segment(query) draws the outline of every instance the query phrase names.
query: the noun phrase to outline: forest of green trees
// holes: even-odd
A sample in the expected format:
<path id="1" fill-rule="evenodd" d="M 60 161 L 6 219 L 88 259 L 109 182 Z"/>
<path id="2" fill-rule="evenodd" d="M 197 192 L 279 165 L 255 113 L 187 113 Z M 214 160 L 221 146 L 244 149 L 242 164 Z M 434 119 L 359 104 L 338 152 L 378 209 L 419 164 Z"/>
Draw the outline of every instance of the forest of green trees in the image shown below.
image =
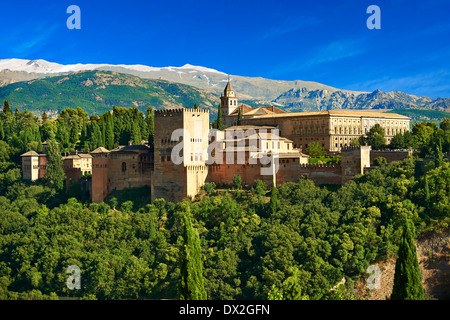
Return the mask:
<path id="1" fill-rule="evenodd" d="M 209 184 L 197 200 L 174 203 L 159 199 L 136 208 L 132 199 L 109 198 L 106 203 L 94 204 L 56 186 L 48 178 L 32 182 L 21 180 L 20 154 L 30 150 L 40 151 L 43 141 L 57 141 L 61 152 L 69 152 L 75 149 L 89 151 L 101 145 L 109 149 L 130 141 L 152 140 L 153 122 L 151 107 L 145 116 L 135 108 L 118 108 L 99 117 L 90 117 L 80 109 L 66 109 L 55 119 L 38 119 L 28 112 L 13 111 L 6 103 L 0 118 L 0 299 L 57 299 L 63 297 L 90 299 L 180 299 L 192 297 L 215 299 L 356 299 L 354 283 L 364 277 L 369 265 L 397 256 L 406 220 L 413 226 L 409 233 L 417 237 L 448 230 L 450 219 L 450 165 L 447 155 L 450 143 L 450 123 L 448 117 L 439 124 L 416 124 L 410 132 L 396 137 L 392 147 L 412 147 L 417 149 L 413 158 L 380 166 L 340 187 L 315 186 L 311 180 L 301 179 L 295 183 L 287 183 L 271 189 L 260 181 L 247 188 L 240 186 L 237 178 L 234 188 L 216 189 Z M 70 289 L 67 285 L 67 267 L 77 265 L 81 271 L 81 289 Z M 348 281 L 339 292 L 330 290 L 344 277 Z"/>

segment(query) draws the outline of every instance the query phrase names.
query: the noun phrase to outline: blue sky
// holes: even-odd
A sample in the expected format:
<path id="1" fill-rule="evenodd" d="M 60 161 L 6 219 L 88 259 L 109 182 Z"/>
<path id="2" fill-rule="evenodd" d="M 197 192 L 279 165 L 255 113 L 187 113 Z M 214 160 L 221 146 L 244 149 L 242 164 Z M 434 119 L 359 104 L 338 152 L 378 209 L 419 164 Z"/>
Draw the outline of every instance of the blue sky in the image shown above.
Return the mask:
<path id="1" fill-rule="evenodd" d="M 63 64 L 84 63 L 139 64 L 157 67 L 191 64 L 213 68 L 230 74 L 284 80 L 301 80 L 314 81 L 343 89 L 365 91 L 381 90 L 386 92 L 395 90 L 432 97 L 450 97 L 450 1 L 436 0 L 425 1 L 407 0 L 296 1 L 234 0 L 218 1 L 214 0 L 106 1 L 89 0 L 91 1 L 3 1 L 1 5 L 0 34 L 0 58 L 42 59 Z M 69 5 L 78 5 L 81 10 L 81 30 L 69 30 L 66 26 L 67 15 L 66 10 Z M 381 10 L 381 29 L 369 30 L 365 24 L 369 16 L 366 12 L 369 5 L 378 5 Z"/>

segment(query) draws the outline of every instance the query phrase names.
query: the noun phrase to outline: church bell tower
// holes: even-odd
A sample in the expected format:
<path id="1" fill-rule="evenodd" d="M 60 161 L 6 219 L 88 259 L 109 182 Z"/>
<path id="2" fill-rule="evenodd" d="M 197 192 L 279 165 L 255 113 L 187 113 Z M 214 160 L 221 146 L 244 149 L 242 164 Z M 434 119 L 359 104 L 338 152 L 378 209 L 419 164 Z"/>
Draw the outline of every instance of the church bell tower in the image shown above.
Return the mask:
<path id="1" fill-rule="evenodd" d="M 230 77 L 228 75 L 228 81 L 226 87 L 225 87 L 223 95 L 221 95 L 221 103 L 222 117 L 230 115 L 238 106 L 238 100 L 236 96 L 236 94 L 231 85 L 230 81 Z"/>

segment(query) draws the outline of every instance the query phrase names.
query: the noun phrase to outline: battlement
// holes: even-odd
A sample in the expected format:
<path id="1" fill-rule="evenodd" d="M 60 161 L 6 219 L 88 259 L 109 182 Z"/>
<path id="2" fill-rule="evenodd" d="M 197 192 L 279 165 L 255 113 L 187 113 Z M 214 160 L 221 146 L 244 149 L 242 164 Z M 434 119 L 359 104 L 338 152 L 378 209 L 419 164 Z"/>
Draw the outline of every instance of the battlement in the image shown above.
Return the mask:
<path id="1" fill-rule="evenodd" d="M 362 148 L 366 149 L 368 148 L 372 148 L 369 146 L 345 146 L 341 148 L 341 152 L 348 152 L 352 151 L 361 150 Z"/>
<path id="2" fill-rule="evenodd" d="M 371 152 L 376 153 L 382 153 L 386 152 L 393 153 L 406 152 L 411 153 L 415 151 L 414 149 L 382 149 L 380 150 L 371 150 Z"/>
<path id="3" fill-rule="evenodd" d="M 155 116 L 161 116 L 174 114 L 191 113 L 208 113 L 209 115 L 209 109 L 205 109 L 197 108 L 199 109 L 187 108 L 175 108 L 173 109 L 169 109 L 155 110 L 154 112 Z"/>
<path id="4" fill-rule="evenodd" d="M 328 163 L 318 164 L 320 163 L 313 164 L 309 164 L 310 163 L 306 164 L 299 164 L 298 166 L 302 168 L 313 168 L 311 169 L 320 168 L 341 168 L 341 166 L 338 162 L 338 164 Z"/>

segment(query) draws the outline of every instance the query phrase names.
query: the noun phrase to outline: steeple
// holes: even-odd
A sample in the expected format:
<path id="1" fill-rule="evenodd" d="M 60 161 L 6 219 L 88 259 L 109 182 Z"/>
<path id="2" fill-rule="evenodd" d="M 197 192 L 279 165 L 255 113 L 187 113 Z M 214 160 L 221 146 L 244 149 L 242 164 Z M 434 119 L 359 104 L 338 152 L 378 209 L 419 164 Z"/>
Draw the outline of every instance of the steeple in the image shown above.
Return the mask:
<path id="1" fill-rule="evenodd" d="M 228 81 L 226 86 L 224 90 L 224 97 L 236 97 L 235 91 L 233 89 L 230 80 L 230 75 L 228 75 Z"/>
<path id="2" fill-rule="evenodd" d="M 221 102 L 222 116 L 227 116 L 233 112 L 237 107 L 238 103 L 235 91 L 233 89 L 231 84 L 230 75 L 228 75 L 228 79 L 226 87 L 225 87 L 223 96 L 221 96 Z"/>

